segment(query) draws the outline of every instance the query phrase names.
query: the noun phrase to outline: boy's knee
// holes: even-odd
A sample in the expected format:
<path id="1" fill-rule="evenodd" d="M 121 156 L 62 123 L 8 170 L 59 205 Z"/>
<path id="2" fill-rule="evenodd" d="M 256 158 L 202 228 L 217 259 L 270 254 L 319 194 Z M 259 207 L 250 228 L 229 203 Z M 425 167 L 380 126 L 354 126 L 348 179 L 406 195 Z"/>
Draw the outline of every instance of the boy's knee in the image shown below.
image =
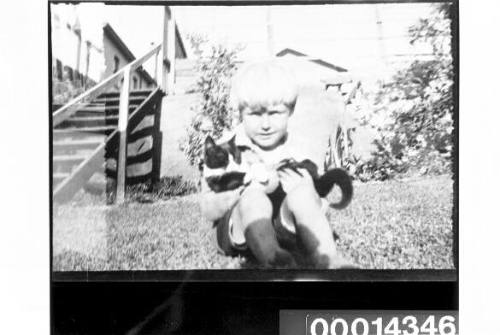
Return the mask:
<path id="1" fill-rule="evenodd" d="M 242 217 L 254 216 L 256 215 L 262 217 L 264 216 L 267 217 L 272 215 L 272 205 L 267 195 L 262 190 L 258 189 L 246 189 L 241 196 L 238 205 L 238 209 Z"/>
<path id="2" fill-rule="evenodd" d="M 319 196 L 313 186 L 308 184 L 302 184 L 297 187 L 287 194 L 286 200 L 288 208 L 295 214 L 298 212 L 307 212 L 322 208 L 321 207 L 321 200 Z"/>

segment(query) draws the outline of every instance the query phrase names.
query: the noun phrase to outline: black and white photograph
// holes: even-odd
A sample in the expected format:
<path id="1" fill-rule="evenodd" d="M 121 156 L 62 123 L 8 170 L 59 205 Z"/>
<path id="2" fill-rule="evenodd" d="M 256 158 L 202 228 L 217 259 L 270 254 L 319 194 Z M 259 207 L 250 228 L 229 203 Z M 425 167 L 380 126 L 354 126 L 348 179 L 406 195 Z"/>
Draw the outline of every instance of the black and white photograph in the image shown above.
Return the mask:
<path id="1" fill-rule="evenodd" d="M 221 270 L 278 270 L 272 273 L 285 273 L 289 270 L 404 270 L 456 270 L 457 264 L 458 79 L 456 13 L 451 2 L 434 2 L 255 4 L 208 5 L 201 3 L 118 4 L 95 2 L 49 3 L 49 62 L 52 220 L 51 225 L 52 269 L 53 273 L 134 271 Z"/>
<path id="2" fill-rule="evenodd" d="M 498 124 L 498 27 L 500 16 L 498 1 L 382 0 L 114 0 L 98 1 L 23 0 L 6 2 L 0 11 L 2 163 L 0 288 L 3 334 L 313 334 L 495 334 L 497 326 L 498 278 L 495 256 L 498 252 Z"/>

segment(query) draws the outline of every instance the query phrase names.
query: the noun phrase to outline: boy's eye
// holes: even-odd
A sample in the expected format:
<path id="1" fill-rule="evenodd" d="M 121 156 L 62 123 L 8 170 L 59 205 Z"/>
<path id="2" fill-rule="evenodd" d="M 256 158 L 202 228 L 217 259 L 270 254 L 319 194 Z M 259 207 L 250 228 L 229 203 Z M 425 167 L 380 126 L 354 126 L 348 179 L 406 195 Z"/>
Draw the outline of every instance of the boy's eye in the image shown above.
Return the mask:
<path id="1" fill-rule="evenodd" d="M 277 116 L 282 115 L 286 113 L 286 111 L 276 110 L 272 110 L 274 111 L 270 111 L 269 114 L 269 115 L 273 116 Z"/>

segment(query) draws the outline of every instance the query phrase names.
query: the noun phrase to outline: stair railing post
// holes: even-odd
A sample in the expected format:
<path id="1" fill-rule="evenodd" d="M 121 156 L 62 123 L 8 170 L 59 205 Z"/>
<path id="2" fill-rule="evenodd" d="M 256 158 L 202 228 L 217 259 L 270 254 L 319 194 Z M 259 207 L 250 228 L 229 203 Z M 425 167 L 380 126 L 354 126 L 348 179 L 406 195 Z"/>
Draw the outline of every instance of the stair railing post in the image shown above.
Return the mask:
<path id="1" fill-rule="evenodd" d="M 123 83 L 121 89 L 119 105 L 119 117 L 118 121 L 119 141 L 119 148 L 117 166 L 117 175 L 116 198 L 116 204 L 122 204 L 125 200 L 126 178 L 127 143 L 128 116 L 129 106 L 129 99 L 130 77 L 131 68 L 128 64 L 124 70 Z"/>
<path id="2" fill-rule="evenodd" d="M 163 92 L 168 93 L 168 75 L 170 68 L 170 64 L 169 62 L 167 49 L 168 49 L 169 28 L 170 24 L 169 24 L 171 17 L 171 11 L 169 6 L 164 6 L 163 29 L 162 43 L 161 54 L 161 75 L 162 73 L 161 80 L 161 88 Z"/>
<path id="3" fill-rule="evenodd" d="M 176 46 L 176 24 L 175 15 L 172 10 L 170 14 L 170 19 L 168 23 L 168 28 L 167 35 L 168 33 L 167 42 L 167 57 L 169 61 L 169 65 L 167 83 L 167 88 L 168 92 L 167 93 L 172 95 L 175 94 L 175 80 L 176 64 L 175 60 Z"/>
<path id="4" fill-rule="evenodd" d="M 154 80 L 157 86 L 159 86 L 158 83 L 158 57 L 160 49 L 158 49 L 155 54 L 154 76 Z"/>
<path id="5" fill-rule="evenodd" d="M 151 176 L 152 185 L 156 184 L 160 181 L 161 171 L 161 166 L 162 144 L 162 135 L 160 121 L 161 123 L 162 98 L 161 96 L 155 98 L 156 100 L 154 107 L 154 121 L 153 144 L 152 169 Z"/>

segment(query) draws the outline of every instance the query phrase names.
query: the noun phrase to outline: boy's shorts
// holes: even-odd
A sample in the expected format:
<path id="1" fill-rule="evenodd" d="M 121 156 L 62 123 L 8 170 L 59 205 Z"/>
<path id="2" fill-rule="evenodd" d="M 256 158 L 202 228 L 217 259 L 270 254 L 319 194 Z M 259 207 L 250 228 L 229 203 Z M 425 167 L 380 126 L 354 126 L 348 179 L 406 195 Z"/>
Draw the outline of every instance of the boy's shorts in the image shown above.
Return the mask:
<path id="1" fill-rule="evenodd" d="M 235 223 L 236 218 L 232 215 L 234 211 L 230 211 L 216 223 L 216 243 L 218 251 L 225 255 L 233 255 L 243 253 L 248 250 L 244 234 Z M 296 239 L 296 233 L 295 220 L 292 213 L 283 202 L 269 197 L 273 206 L 273 211 L 272 224 L 277 236 L 278 242 L 284 246 L 291 246 L 295 245 Z M 324 214 L 328 207 L 328 200 L 321 198 L 322 203 L 321 207 Z"/>

